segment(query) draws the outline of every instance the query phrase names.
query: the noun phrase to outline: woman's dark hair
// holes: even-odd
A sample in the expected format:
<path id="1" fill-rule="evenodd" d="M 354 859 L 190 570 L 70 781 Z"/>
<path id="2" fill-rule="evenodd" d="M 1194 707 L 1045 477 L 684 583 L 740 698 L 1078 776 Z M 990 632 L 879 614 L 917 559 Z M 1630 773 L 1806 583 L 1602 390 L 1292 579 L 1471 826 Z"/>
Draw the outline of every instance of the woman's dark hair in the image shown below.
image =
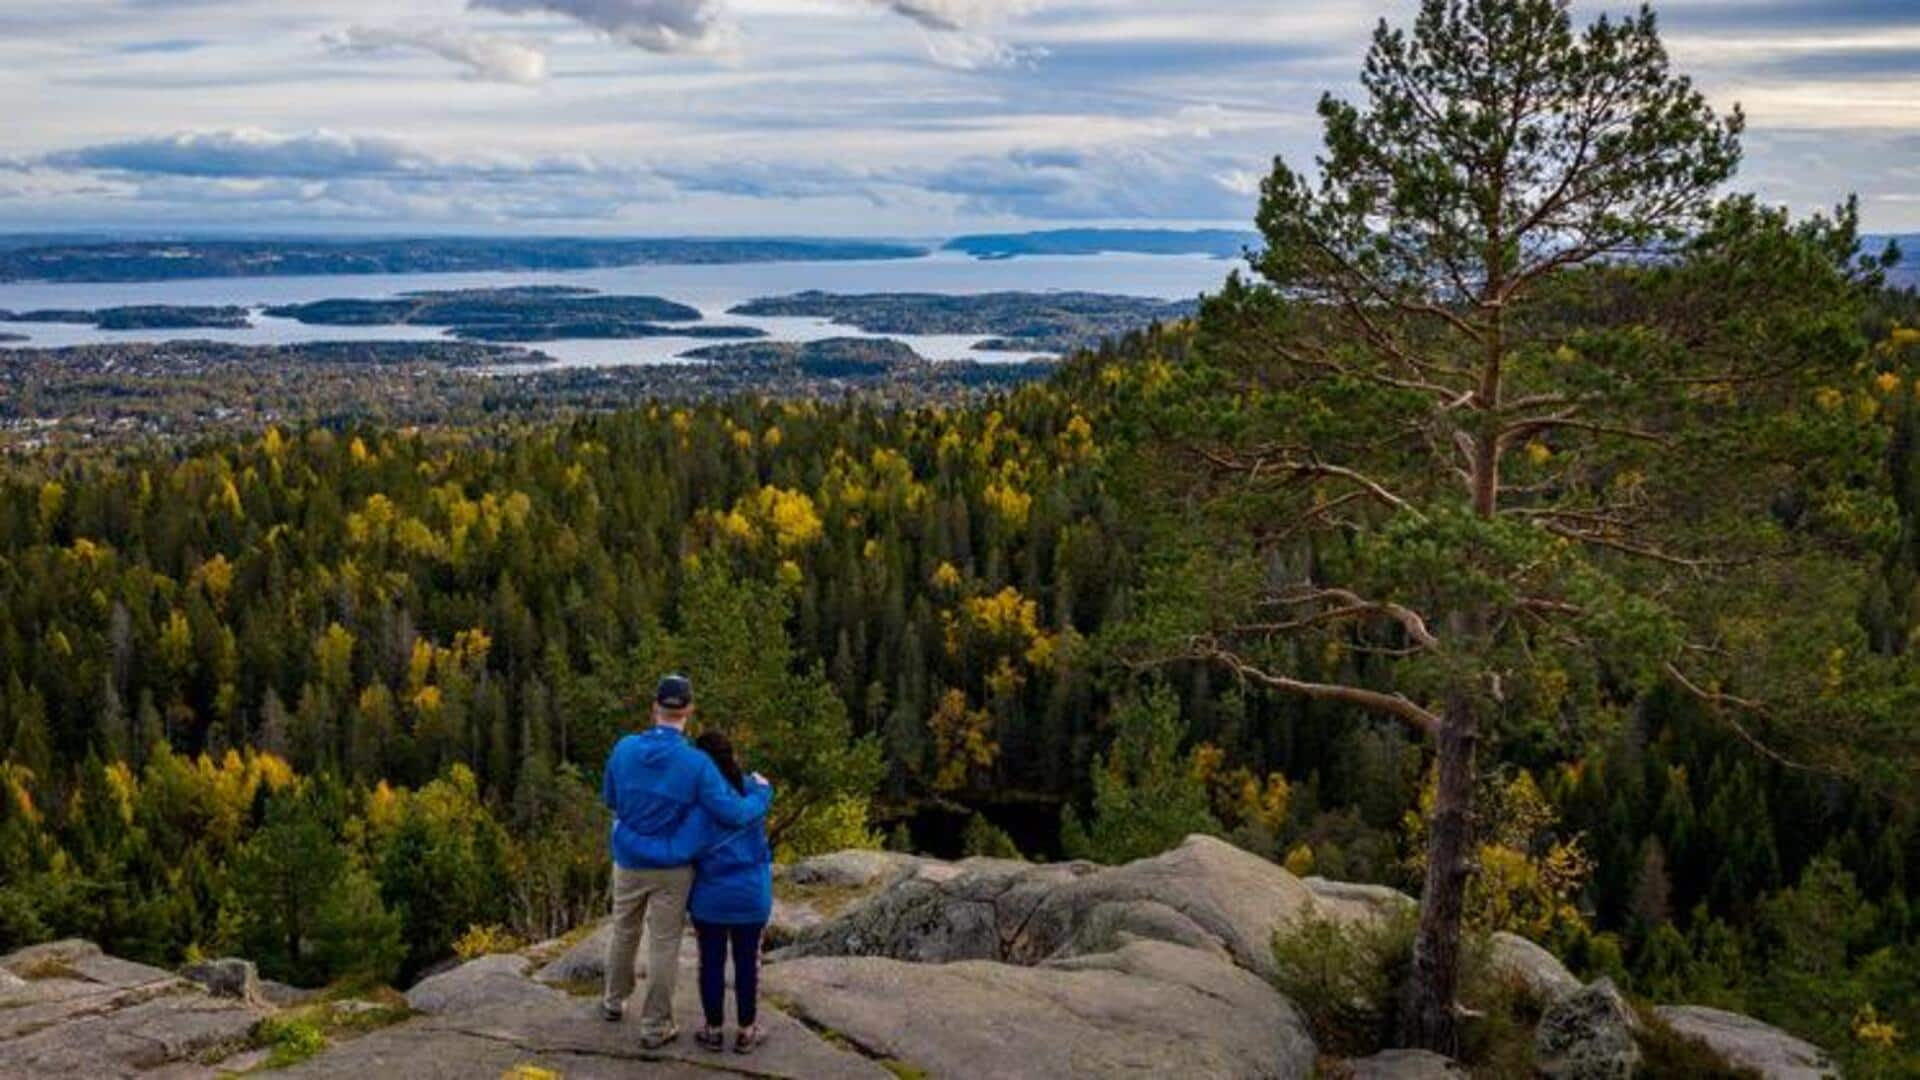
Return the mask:
<path id="1" fill-rule="evenodd" d="M 726 735 L 718 731 L 709 730 L 699 735 L 694 744 L 711 757 L 728 783 L 739 793 L 745 794 L 745 781 L 743 772 L 736 758 L 733 745 Z"/>

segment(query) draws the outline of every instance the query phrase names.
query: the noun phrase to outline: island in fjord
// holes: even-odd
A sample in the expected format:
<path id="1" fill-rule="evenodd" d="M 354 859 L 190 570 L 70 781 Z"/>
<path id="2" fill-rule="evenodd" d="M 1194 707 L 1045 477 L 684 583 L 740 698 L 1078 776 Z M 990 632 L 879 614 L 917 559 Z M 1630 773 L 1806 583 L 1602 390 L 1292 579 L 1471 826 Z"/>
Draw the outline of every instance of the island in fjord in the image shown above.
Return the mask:
<path id="1" fill-rule="evenodd" d="M 711 338 L 755 338 L 764 333 L 753 327 L 700 324 L 701 312 L 690 306 L 655 296 L 601 294 L 589 288 L 543 285 L 502 288 L 414 292 L 387 299 L 330 299 L 265 308 L 265 314 L 315 325 L 414 325 L 447 327 L 452 337 L 481 341 L 528 342 L 575 338 L 629 338 L 667 336 Z"/>
<path id="2" fill-rule="evenodd" d="M 0 310 L 0 322 L 85 324 L 103 330 L 208 329 L 244 329 L 250 326 L 247 308 L 234 305 L 204 306 L 182 305 L 135 305 L 93 309 L 37 309 L 17 312 Z M 13 340 L 25 340 L 20 336 L 14 336 Z"/>

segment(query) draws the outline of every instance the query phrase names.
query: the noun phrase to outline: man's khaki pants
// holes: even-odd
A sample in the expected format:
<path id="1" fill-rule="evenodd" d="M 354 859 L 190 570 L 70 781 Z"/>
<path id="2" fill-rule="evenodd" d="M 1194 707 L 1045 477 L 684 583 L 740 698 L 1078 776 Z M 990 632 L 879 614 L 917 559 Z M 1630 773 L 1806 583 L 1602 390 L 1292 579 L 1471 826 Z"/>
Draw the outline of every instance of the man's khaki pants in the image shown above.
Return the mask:
<path id="1" fill-rule="evenodd" d="M 636 955 L 644 919 L 649 945 L 647 988 L 641 1015 L 642 1037 L 665 1033 L 673 1025 L 673 997 L 679 963 L 685 909 L 692 878 L 692 867 L 632 870 L 615 866 L 613 872 L 613 928 L 607 960 L 604 1001 L 609 1010 L 621 1010 L 634 988 Z"/>

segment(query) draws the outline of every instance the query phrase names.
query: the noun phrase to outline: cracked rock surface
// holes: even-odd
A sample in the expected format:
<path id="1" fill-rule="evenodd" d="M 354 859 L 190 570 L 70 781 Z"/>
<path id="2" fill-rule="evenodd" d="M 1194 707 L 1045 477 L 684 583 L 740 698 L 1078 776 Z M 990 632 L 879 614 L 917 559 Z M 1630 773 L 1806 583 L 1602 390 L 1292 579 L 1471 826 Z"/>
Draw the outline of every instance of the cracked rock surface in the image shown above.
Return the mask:
<path id="1" fill-rule="evenodd" d="M 773 943 L 763 975 L 762 1017 L 771 1039 L 752 1056 L 704 1051 L 690 1037 L 701 1017 L 691 936 L 682 943 L 675 1003 L 682 1039 L 652 1052 L 640 1048 L 637 994 L 624 1021 L 609 1023 L 597 1011 L 607 932 L 604 922 L 518 953 L 484 956 L 423 979 L 406 993 L 411 1018 L 358 1036 L 347 1034 L 283 1074 L 306 1078 L 495 1077 L 529 1066 L 570 1078 L 739 1076 L 808 1078 L 969 1077 L 1307 1077 L 1315 1073 L 1317 1049 L 1301 1014 L 1271 984 L 1273 932 L 1307 914 L 1351 923 L 1396 917 L 1413 902 L 1393 890 L 1308 879 L 1214 839 L 1195 836 L 1168 852 L 1121 866 L 972 859 L 955 862 L 879 852 L 839 852 L 779 868 Z M 245 1069 L 264 1055 L 249 1049 L 257 1020 L 274 1012 L 273 996 L 245 970 L 199 976 L 235 993 L 218 997 L 169 972 L 108 956 L 87 942 L 65 940 L 0 956 L 0 1076 L 199 1077 Z M 1495 935 L 1494 965 L 1546 1007 L 1535 1063 L 1552 1076 L 1628 1076 L 1637 1055 L 1630 1012 L 1605 982 L 1584 988 L 1548 953 L 1523 939 Z M 1832 1066 L 1818 1050 L 1745 1017 L 1677 1006 L 1660 1010 L 1669 1023 L 1769 1077 L 1823 1076 Z M 1337 1065 L 1356 1077 L 1458 1076 L 1453 1063 L 1414 1051 L 1390 1051 Z"/>
<path id="2" fill-rule="evenodd" d="M 1307 913 L 1326 915 L 1312 891 L 1287 870 L 1215 839 L 1197 836 L 1161 855 L 1112 868 L 1081 862 L 1044 865 L 993 859 L 897 862 L 873 869 L 870 895 L 818 924 L 799 928 L 769 964 L 764 986 L 789 1012 L 875 1057 L 904 1062 L 932 1077 L 1031 1076 L 1305 1077 L 1313 1072 L 1316 1049 L 1303 1018 L 1269 983 L 1274 929 Z M 810 881 L 846 888 L 851 866 L 818 874 L 804 862 L 786 874 L 804 900 Z"/>
<path id="3" fill-rule="evenodd" d="M 153 1074 L 184 1078 L 215 1075 L 219 1065 L 249 1051 L 251 1032 L 266 1011 L 254 1003 L 210 995 L 198 986 L 167 971 L 105 955 L 89 942 L 70 940 L 35 946 L 0 957 L 0 968 L 8 977 L 0 982 L 0 1076 L 63 1076 L 118 1077 Z"/>
<path id="4" fill-rule="evenodd" d="M 1316 1050 L 1298 1013 L 1259 977 L 1205 952 L 1164 942 L 1136 940 L 1110 952 L 1028 967 L 980 960 L 925 965 L 881 957 L 796 959 L 769 969 L 769 989 L 809 1023 L 831 1030 L 873 1055 L 907 1062 L 934 1077 L 1075 1076 L 1298 1077 L 1311 1075 Z"/>
<path id="5" fill-rule="evenodd" d="M 524 958 L 503 955 L 484 957 L 423 982 L 408 993 L 410 1002 L 427 1014 L 335 1046 L 319 1056 L 278 1074 L 291 1077 L 363 1079 L 378 1076 L 433 1078 L 497 1076 L 518 1065 L 550 1069 L 568 1078 L 625 1077 L 713 1077 L 716 1072 L 758 1077 L 890 1080 L 890 1074 L 878 1063 L 857 1052 L 834 1045 L 788 1015 L 763 1005 L 761 1020 L 770 1033 L 768 1042 L 751 1055 L 709 1052 L 696 1046 L 691 1036 L 700 1014 L 694 968 L 685 963 L 676 987 L 676 1017 L 684 1031 L 678 1042 L 651 1052 L 641 1049 L 637 993 L 625 1021 L 610 1023 L 599 1017 L 597 996 L 573 996 L 527 978 Z"/>
<path id="6" fill-rule="evenodd" d="M 1226 955 L 1236 965 L 1263 976 L 1272 972 L 1271 938 L 1277 927 L 1307 914 L 1334 915 L 1335 910 L 1286 869 L 1211 837 L 1193 836 L 1169 852 L 1112 868 L 1081 862 L 1041 865 L 995 859 L 970 859 L 952 864 L 925 861 L 838 917 L 799 931 L 775 957 L 878 956 L 921 963 L 981 959 L 1031 966 L 1050 959 L 1110 951 L 1130 937 L 1154 938 Z"/>

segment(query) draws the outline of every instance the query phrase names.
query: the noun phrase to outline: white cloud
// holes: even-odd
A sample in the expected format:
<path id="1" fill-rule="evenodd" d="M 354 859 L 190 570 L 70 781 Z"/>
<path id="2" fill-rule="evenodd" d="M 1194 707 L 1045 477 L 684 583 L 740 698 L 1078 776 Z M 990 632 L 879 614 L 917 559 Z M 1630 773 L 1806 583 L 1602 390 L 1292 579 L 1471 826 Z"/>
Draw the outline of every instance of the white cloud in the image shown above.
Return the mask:
<path id="1" fill-rule="evenodd" d="M 1304 165 L 1320 147 L 1314 102 L 1325 89 L 1350 98 L 1375 19 L 1405 24 L 1416 0 L 1343 5 L 1240 0 L 592 0 L 72 0 L 0 3 L 0 100 L 33 103 L 8 114 L 0 164 L 0 230 L 134 223 L 272 229 L 351 219 L 402 230 L 419 221 L 553 228 L 560 221 L 645 232 L 770 231 L 922 232 L 1096 219 L 1243 221 L 1272 154 Z M 1741 99 L 1751 119 L 1741 185 L 1797 207 L 1827 205 L 1856 189 L 1873 230 L 1920 228 L 1920 118 L 1911 52 L 1920 46 L 1920 16 L 1888 0 L 1664 0 L 1661 14 L 1676 60 L 1718 104 Z M 532 53 L 544 54 L 549 74 L 537 93 L 509 92 L 476 79 L 532 79 Z M 739 34 L 741 64 L 694 63 L 684 57 L 722 54 Z M 527 49 L 526 56 L 481 49 L 490 40 Z M 1609 4 L 1574 0 L 1581 20 Z M 364 50 L 394 50 L 374 64 Z"/>
<path id="2" fill-rule="evenodd" d="M 930 32 L 925 35 L 928 56 L 941 66 L 964 71 L 1012 68 L 1036 63 L 1045 57 L 1048 51 L 1041 47 L 1020 46 L 980 34 L 950 32 Z"/>
<path id="3" fill-rule="evenodd" d="M 217 179 L 261 178 L 323 180 L 372 177 L 400 179 L 495 179 L 537 175 L 578 177 L 611 171 L 590 158 L 576 154 L 531 159 L 510 155 L 449 156 L 435 153 L 409 141 L 385 135 L 344 133 L 325 129 L 288 133 L 246 128 L 186 132 L 96 144 L 47 154 L 37 164 L 63 169 L 122 174 Z"/>
<path id="4" fill-rule="evenodd" d="M 922 29 L 928 56 L 939 66 L 966 71 L 1001 69 L 1033 64 L 1048 54 L 1045 48 L 1016 45 L 986 31 L 1009 18 L 1035 9 L 1039 0 L 865 0 L 869 5 L 880 7 L 911 20 Z"/>
<path id="5" fill-rule="evenodd" d="M 720 0 L 470 0 L 470 8 L 513 14 L 553 14 L 567 17 L 603 32 L 613 38 L 648 51 L 660 53 L 718 53 L 730 50 L 737 33 Z"/>
<path id="6" fill-rule="evenodd" d="M 1184 147 L 1149 144 L 1077 149 L 1024 150 L 996 156 L 974 156 L 934 169 L 914 170 L 910 182 L 926 190 L 958 198 L 964 208 L 979 213 L 1054 220 L 1184 219 L 1243 220 L 1252 214 L 1252 201 L 1246 193 L 1216 178 L 1243 166 Z"/>
<path id="7" fill-rule="evenodd" d="M 548 61 L 545 52 L 534 45 L 506 38 L 469 32 L 442 25 L 418 27 L 378 27 L 355 25 L 325 39 L 331 47 L 343 52 L 370 53 L 400 50 L 424 51 L 465 67 L 470 78 L 527 85 L 539 83 L 547 77 Z"/>
<path id="8" fill-rule="evenodd" d="M 284 134 L 248 128 L 200 132 L 188 132 L 99 144 L 47 155 L 47 163 L 57 167 L 196 177 L 328 177 L 344 175 L 376 175 L 418 171 L 430 162 L 399 140 L 377 136 L 358 136 L 323 130 L 298 134 Z"/>
<path id="9" fill-rule="evenodd" d="M 1033 9 L 1036 5 L 1032 0 L 868 0 L 910 19 L 929 29 L 948 31 L 975 29 L 1005 18 Z"/>

